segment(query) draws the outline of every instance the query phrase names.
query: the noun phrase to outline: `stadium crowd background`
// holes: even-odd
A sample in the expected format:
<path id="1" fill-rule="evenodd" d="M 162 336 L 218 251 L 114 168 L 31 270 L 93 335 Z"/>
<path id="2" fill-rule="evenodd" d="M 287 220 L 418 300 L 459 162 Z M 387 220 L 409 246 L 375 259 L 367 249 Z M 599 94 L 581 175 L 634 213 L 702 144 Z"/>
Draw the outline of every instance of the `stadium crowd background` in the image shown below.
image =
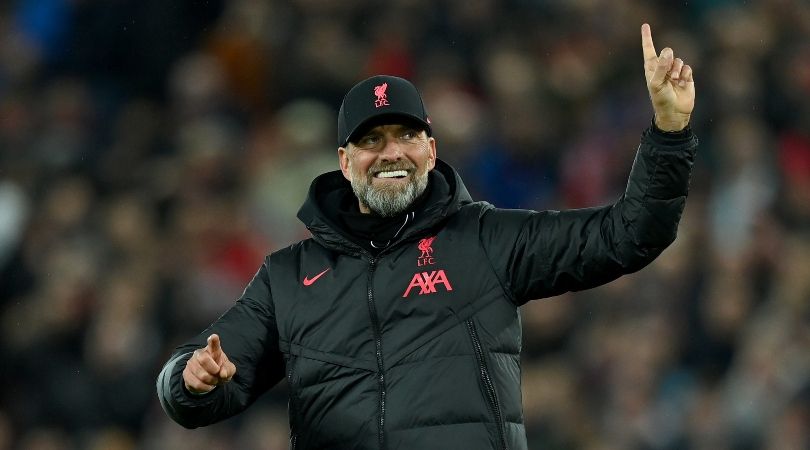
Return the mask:
<path id="1" fill-rule="evenodd" d="M 191 432 L 169 421 L 156 400 L 154 378 L 174 346 L 200 331 L 233 302 L 267 253 L 308 235 L 294 217 L 313 175 L 336 168 L 335 113 L 344 92 L 355 82 L 374 72 L 406 76 L 420 86 L 432 117 L 440 156 L 457 167 L 474 196 L 502 207 L 557 209 L 606 204 L 621 194 L 640 135 L 652 118 L 642 71 L 639 26 L 649 21 L 657 48 L 672 46 L 695 70 L 698 106 L 691 125 L 702 140 L 678 241 L 648 268 L 601 288 L 532 303 L 524 307 L 524 410 L 531 449 L 624 449 L 808 449 L 810 441 L 810 4 L 805 0 L 714 1 L 580 0 L 231 0 L 11 0 L 0 9 L 0 449 L 166 449 L 195 448 L 286 449 L 288 430 L 284 386 L 272 390 L 241 417 Z"/>

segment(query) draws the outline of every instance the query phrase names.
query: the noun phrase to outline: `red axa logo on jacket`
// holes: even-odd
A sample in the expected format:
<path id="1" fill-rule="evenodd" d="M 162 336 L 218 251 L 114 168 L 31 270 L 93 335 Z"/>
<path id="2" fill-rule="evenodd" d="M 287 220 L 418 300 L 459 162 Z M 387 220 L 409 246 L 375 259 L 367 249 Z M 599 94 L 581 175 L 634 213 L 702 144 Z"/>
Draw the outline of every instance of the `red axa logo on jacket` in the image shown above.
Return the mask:
<path id="1" fill-rule="evenodd" d="M 412 289 L 417 287 L 419 288 L 418 295 L 437 293 L 436 285 L 443 285 L 446 291 L 452 291 L 453 289 L 448 279 L 444 270 L 434 270 L 436 271 L 416 273 L 413 277 L 404 294 L 403 297 L 408 297 Z"/>

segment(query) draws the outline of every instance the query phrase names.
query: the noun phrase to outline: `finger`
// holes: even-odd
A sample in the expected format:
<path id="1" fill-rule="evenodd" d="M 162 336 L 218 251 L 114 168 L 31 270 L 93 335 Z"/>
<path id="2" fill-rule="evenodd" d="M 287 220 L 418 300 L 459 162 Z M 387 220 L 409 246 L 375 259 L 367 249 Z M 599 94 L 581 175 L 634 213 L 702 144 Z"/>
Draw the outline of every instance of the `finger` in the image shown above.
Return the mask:
<path id="1" fill-rule="evenodd" d="M 681 70 L 680 80 L 683 82 L 693 82 L 693 75 L 692 68 L 688 65 L 684 65 Z"/>
<path id="2" fill-rule="evenodd" d="M 220 380 L 219 379 L 218 373 L 211 373 L 202 367 L 198 367 L 196 371 L 192 371 L 192 374 L 199 380 L 207 385 L 216 386 Z"/>
<path id="3" fill-rule="evenodd" d="M 673 64 L 673 53 L 671 49 L 667 47 L 662 50 L 653 74 L 650 81 L 650 86 L 654 88 L 660 87 L 665 82 Z"/>
<path id="4" fill-rule="evenodd" d="M 680 78 L 681 71 L 683 67 L 684 63 L 681 58 L 676 58 L 673 64 L 669 74 L 670 79 L 675 80 L 679 80 Z"/>
<path id="5" fill-rule="evenodd" d="M 199 378 L 192 370 L 191 371 L 187 365 L 183 372 L 183 377 L 186 388 L 190 391 L 198 393 L 208 392 L 214 388 L 216 384 L 207 383 Z"/>
<path id="6" fill-rule="evenodd" d="M 651 29 L 648 23 L 644 23 L 641 28 L 642 45 L 643 55 L 645 61 L 653 61 L 657 59 L 657 53 L 654 46 L 651 33 Z"/>
<path id="7" fill-rule="evenodd" d="M 221 365 L 213 359 L 212 355 L 207 352 L 201 351 L 193 358 L 195 364 L 208 373 L 214 375 L 218 374 L 221 369 Z"/>
<path id="8" fill-rule="evenodd" d="M 217 334 L 213 334 L 208 337 L 207 342 L 206 350 L 211 354 L 215 361 L 219 361 L 222 355 L 222 351 L 220 339 Z"/>
<path id="9" fill-rule="evenodd" d="M 219 378 L 223 381 L 228 382 L 232 379 L 236 372 L 236 366 L 231 362 L 226 360 L 219 372 Z"/>

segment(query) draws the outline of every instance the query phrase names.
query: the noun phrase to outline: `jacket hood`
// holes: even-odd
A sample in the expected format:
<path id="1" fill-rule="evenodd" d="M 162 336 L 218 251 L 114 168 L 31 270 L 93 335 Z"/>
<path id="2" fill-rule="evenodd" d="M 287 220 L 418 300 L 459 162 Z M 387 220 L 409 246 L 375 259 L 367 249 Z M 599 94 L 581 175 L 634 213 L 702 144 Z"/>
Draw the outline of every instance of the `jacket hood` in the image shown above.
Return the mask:
<path id="1" fill-rule="evenodd" d="M 352 195 L 350 182 L 344 178 L 342 172 L 338 170 L 317 176 L 311 184 L 308 195 L 297 216 L 312 233 L 315 239 L 328 247 L 357 252 L 361 250 L 355 238 L 339 225 L 340 221 L 338 217 L 334 217 L 333 209 L 325 207 L 325 203 L 341 196 L 336 194 Z M 446 183 L 450 191 L 443 191 L 444 195 L 431 195 L 421 212 L 414 217 L 414 221 L 392 245 L 400 241 L 421 233 L 434 227 L 455 213 L 464 205 L 473 201 L 456 170 L 438 158 L 435 167 L 430 173 L 431 183 Z"/>

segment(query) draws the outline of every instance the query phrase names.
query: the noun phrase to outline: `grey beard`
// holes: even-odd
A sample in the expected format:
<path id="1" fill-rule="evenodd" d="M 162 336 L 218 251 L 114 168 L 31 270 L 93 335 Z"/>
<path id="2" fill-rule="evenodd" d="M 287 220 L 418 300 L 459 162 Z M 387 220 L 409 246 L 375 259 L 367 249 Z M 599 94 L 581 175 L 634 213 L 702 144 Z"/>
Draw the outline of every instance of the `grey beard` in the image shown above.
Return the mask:
<path id="1" fill-rule="evenodd" d="M 383 217 L 392 217 L 406 211 L 406 210 L 426 189 L 428 181 L 428 170 L 421 175 L 415 175 L 414 179 L 408 183 L 402 191 L 395 189 L 374 188 L 371 184 L 361 177 L 352 177 L 351 184 L 353 190 L 358 199 L 373 212 Z"/>

